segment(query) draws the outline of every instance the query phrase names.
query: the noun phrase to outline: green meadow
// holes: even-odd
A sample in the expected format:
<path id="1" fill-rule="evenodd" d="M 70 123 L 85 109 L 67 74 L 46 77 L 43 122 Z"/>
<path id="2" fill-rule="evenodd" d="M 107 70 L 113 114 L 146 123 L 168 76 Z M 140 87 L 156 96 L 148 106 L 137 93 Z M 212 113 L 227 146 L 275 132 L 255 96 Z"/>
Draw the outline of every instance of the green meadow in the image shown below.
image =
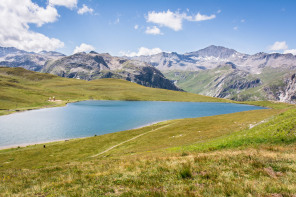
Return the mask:
<path id="1" fill-rule="evenodd" d="M 79 139 L 47 143 L 45 148 L 40 144 L 23 147 L 0 150 L 0 196 L 7 196 L 292 196 L 296 196 L 296 109 L 294 105 L 264 101 L 244 103 L 268 107 L 269 109 L 250 111 L 207 117 L 183 119 L 166 121 L 137 129 Z M 64 105 L 69 102 L 91 99 L 118 100 L 155 100 L 209 102 L 233 102 L 228 100 L 208 97 L 184 92 L 179 92 L 145 87 L 126 81 L 114 79 L 103 79 L 92 81 L 86 81 L 62 78 L 51 75 L 31 72 L 22 69 L 0 68 L 0 106 L 2 115 L 23 110 L 45 107 L 51 107 Z M 53 96 L 59 101 L 49 103 L 48 98 Z"/>
<path id="2" fill-rule="evenodd" d="M 70 102 L 95 99 L 96 100 L 128 100 L 171 101 L 218 102 L 229 102 L 228 100 L 203 96 L 185 92 L 179 92 L 154 88 L 148 88 L 128 81 L 117 79 L 103 79 L 88 81 L 64 78 L 49 74 L 39 73 L 26 70 L 22 68 L 10 68 L 0 67 L 0 115 L 25 110 L 46 107 L 60 106 Z M 48 101 L 50 97 L 55 97 L 55 99 L 61 101 L 53 102 Z"/>

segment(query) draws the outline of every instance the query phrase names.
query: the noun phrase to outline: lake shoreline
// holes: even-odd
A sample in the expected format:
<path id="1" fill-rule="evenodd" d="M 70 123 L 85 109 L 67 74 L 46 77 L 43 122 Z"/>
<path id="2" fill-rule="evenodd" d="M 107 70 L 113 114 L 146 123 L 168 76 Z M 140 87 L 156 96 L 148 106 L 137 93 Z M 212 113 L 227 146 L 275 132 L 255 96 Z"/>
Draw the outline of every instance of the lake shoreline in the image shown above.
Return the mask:
<path id="1" fill-rule="evenodd" d="M 68 138 L 67 138 L 55 140 L 42 141 L 34 143 L 25 143 L 17 145 L 11 145 L 0 147 L 0 151 L 12 149 L 25 148 L 31 146 L 40 145 L 44 144 L 45 145 L 52 143 L 66 142 L 69 141 L 84 139 L 93 137 L 95 136 L 84 136 L 86 137 Z M 163 122 L 167 121 L 169 120 L 161 120 L 163 121 L 158 121 L 146 124 L 141 126 L 126 130 L 114 132 L 110 132 L 112 133 L 116 133 L 131 130 L 139 129 Z M 104 133 L 106 134 L 98 135 L 94 135 L 96 136 L 100 136 L 108 134 L 111 134 L 109 133 Z"/>
<path id="2" fill-rule="evenodd" d="M 59 107 L 63 107 L 67 106 L 67 104 L 71 103 L 75 103 L 85 101 L 131 101 L 133 102 L 138 101 L 142 101 L 161 102 L 180 102 L 193 103 L 191 102 L 198 103 L 200 102 L 205 103 L 227 103 L 240 104 L 252 106 L 259 106 L 264 107 L 260 105 L 246 103 L 242 102 L 238 102 L 233 100 L 227 100 L 230 102 L 224 102 L 212 101 L 214 102 L 208 101 L 175 101 L 157 100 L 106 100 L 88 99 L 81 99 L 83 100 L 79 100 L 69 101 L 69 100 L 65 102 L 62 100 L 57 100 L 61 103 L 60 104 L 51 106 L 49 105 L 44 106 L 40 107 L 33 108 L 17 109 L 13 109 L 3 110 L 4 114 L 1 114 L 0 112 L 0 116 L 4 116 L 13 114 L 18 113 L 26 112 L 29 111 L 43 109 Z M 270 102 L 274 102 L 276 101 L 268 101 Z M 276 102 L 278 103 L 283 103 L 281 102 Z M 9 113 L 4 113 L 7 112 Z"/>
<path id="3" fill-rule="evenodd" d="M 11 149 L 13 148 L 24 147 L 35 145 L 45 144 L 55 142 L 60 142 L 67 141 L 75 139 L 81 139 L 91 137 L 97 134 L 94 134 L 88 135 L 85 133 L 86 135 L 76 136 L 78 137 L 72 136 L 74 137 L 69 136 L 69 138 L 65 138 L 41 141 L 36 140 L 36 142 L 20 143 L 20 144 L 0 146 L 0 150 Z M 166 121 L 170 120 L 174 120 L 172 119 L 161 119 L 163 120 L 152 121 L 152 122 L 147 121 L 148 123 L 141 124 L 138 126 L 134 125 L 135 127 L 129 128 L 121 128 L 123 129 L 122 131 L 120 127 L 119 130 L 112 132 L 98 134 L 100 136 L 105 134 L 118 132 L 130 130 L 138 129 L 150 126 L 157 123 Z M 180 103 L 190 103 L 188 102 L 168 101 L 145 101 L 148 102 L 155 102 Z M 77 101 L 76 99 L 76 101 L 64 103 L 66 105 L 62 106 L 54 106 L 57 107 L 64 107 L 71 103 L 84 102 L 82 101 Z M 115 100 L 83 100 L 86 101 L 102 101 L 111 102 Z M 201 102 L 204 103 L 210 103 L 223 104 L 222 102 Z M 45 108 L 33 109 L 36 110 L 49 109 L 52 107 L 43 107 Z M 250 106 L 255 106 L 253 105 L 247 104 L 243 104 L 243 105 Z M 215 114 L 214 115 L 210 115 L 210 116 L 221 115 L 219 114 Z M 200 102 L 189 102 L 192 103 L 202 103 Z M 187 118 L 195 118 L 193 117 L 184 117 Z M 183 118 L 175 118 L 178 119 L 185 119 Z M 223 103 L 226 104 L 232 104 L 230 103 Z M 124 102 L 128 102 L 123 100 L 122 100 Z M 231 103 L 235 105 L 237 104 L 233 103 Z M 26 111 L 31 111 L 32 110 L 28 110 Z M 232 112 L 230 113 L 234 113 L 236 112 Z M 21 111 L 24 112 L 26 112 L 25 111 Z M 119 101 L 121 100 L 116 100 Z M 142 102 L 144 101 L 139 101 Z M 202 117 L 204 116 L 199 116 Z"/>

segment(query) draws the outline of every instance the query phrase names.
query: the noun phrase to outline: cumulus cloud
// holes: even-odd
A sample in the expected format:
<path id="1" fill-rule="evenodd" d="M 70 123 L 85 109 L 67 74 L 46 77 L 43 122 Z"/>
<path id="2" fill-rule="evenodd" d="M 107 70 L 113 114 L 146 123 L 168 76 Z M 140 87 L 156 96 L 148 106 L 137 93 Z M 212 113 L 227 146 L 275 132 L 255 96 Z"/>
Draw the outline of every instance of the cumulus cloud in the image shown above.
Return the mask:
<path id="1" fill-rule="evenodd" d="M 88 13 L 92 14 L 94 10 L 91 8 L 90 8 L 84 4 L 83 3 L 83 7 L 79 9 L 78 9 L 77 13 L 81 15 L 86 14 L 84 13 Z"/>
<path id="2" fill-rule="evenodd" d="M 285 50 L 284 53 L 285 54 L 292 53 L 290 54 L 296 55 L 296 49 L 287 49 L 289 50 Z"/>
<path id="3" fill-rule="evenodd" d="M 71 9 L 77 6 L 77 1 L 79 0 L 49 0 L 49 5 L 56 6 L 54 5 L 59 6 L 64 6 Z"/>
<path id="4" fill-rule="evenodd" d="M 145 33 L 147 34 L 158 35 L 162 35 L 163 34 L 158 27 L 154 26 L 152 27 L 147 27 Z"/>
<path id="5" fill-rule="evenodd" d="M 88 44 L 83 43 L 79 46 L 76 46 L 73 52 L 73 54 L 81 52 L 85 52 L 95 50 L 95 49 L 92 45 L 88 45 Z"/>
<path id="6" fill-rule="evenodd" d="M 159 48 L 153 48 L 151 49 L 143 47 L 140 47 L 138 50 L 138 52 L 125 52 L 121 51 L 120 53 L 121 55 L 130 57 L 137 56 L 147 56 L 157 54 L 162 52 L 163 51 Z"/>
<path id="7" fill-rule="evenodd" d="M 280 41 L 276 41 L 274 44 L 269 47 L 270 52 L 271 51 L 275 51 L 284 50 L 288 49 L 288 46 L 285 41 L 281 41 L 280 43 Z"/>
<path id="8" fill-rule="evenodd" d="M 135 25 L 134 28 L 136 30 L 140 27 L 137 25 Z"/>
<path id="9" fill-rule="evenodd" d="M 154 12 L 156 11 L 149 12 L 147 17 L 146 20 L 148 22 L 153 23 L 173 29 L 174 31 L 178 31 L 182 29 L 182 25 L 184 20 L 191 21 L 199 22 L 200 21 L 210 20 L 216 18 L 216 15 L 213 14 L 208 16 L 207 15 L 203 15 L 199 13 L 195 15 L 187 15 L 187 13 L 181 13 L 177 11 L 175 12 L 173 12 L 169 10 L 161 12 Z"/>
<path id="10" fill-rule="evenodd" d="M 57 10 L 51 3 L 44 8 L 34 3 L 30 0 L 10 0 L 8 1 L 0 1 L 0 45 L 7 47 L 15 47 L 24 50 L 37 52 L 42 50 L 46 50 L 50 51 L 64 46 L 64 43 L 59 40 L 55 38 L 50 38 L 40 33 L 34 32 L 29 29 L 29 24 L 35 24 L 39 27 L 46 23 L 51 23 L 56 21 L 59 16 Z"/>

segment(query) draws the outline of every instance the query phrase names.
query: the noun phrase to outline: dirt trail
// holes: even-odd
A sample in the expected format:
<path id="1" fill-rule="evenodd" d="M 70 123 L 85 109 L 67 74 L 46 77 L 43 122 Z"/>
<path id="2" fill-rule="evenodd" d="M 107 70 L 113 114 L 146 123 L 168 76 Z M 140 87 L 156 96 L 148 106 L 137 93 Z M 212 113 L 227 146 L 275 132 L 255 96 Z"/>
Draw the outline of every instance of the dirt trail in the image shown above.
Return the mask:
<path id="1" fill-rule="evenodd" d="M 123 144 L 136 139 L 142 136 L 147 134 L 158 130 L 164 128 L 173 124 L 175 123 L 170 123 L 172 124 L 168 124 L 164 126 L 162 126 L 156 129 L 153 129 L 145 133 L 140 134 L 132 138 L 122 142 L 118 144 L 111 147 L 104 151 L 90 157 L 96 157 L 105 153 Z"/>

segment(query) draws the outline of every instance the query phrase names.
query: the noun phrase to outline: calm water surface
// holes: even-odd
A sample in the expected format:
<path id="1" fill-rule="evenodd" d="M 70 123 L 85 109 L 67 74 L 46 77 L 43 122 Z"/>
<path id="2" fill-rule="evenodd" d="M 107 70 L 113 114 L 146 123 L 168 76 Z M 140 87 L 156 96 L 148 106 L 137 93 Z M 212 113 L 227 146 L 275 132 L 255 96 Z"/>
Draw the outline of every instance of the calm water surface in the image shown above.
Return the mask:
<path id="1" fill-rule="evenodd" d="M 71 103 L 64 107 L 35 110 L 8 115 L 4 116 L 0 116 L 0 147 L 14 146 L 28 144 L 72 138 L 84 137 L 98 135 L 130 129 L 165 120 L 198 117 L 208 116 L 252 110 L 263 109 L 265 108 L 255 106 L 226 103 L 209 103 L 187 102 L 168 102 L 146 101 L 83 101 L 76 103 Z"/>

